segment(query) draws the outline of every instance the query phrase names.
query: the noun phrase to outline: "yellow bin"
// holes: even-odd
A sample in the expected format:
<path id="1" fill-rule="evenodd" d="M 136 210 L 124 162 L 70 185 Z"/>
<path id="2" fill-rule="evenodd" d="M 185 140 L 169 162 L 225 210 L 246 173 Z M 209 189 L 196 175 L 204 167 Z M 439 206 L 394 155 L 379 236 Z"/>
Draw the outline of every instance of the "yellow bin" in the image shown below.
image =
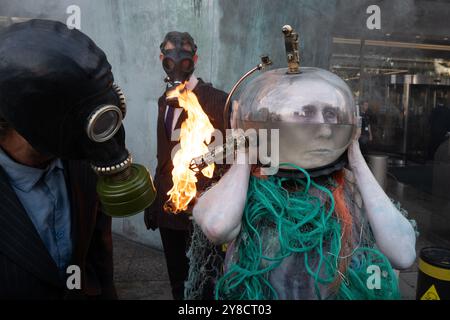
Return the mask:
<path id="1" fill-rule="evenodd" d="M 419 260 L 419 267 L 416 296 L 416 300 L 450 300 L 450 249 L 434 247 L 421 249 Z"/>

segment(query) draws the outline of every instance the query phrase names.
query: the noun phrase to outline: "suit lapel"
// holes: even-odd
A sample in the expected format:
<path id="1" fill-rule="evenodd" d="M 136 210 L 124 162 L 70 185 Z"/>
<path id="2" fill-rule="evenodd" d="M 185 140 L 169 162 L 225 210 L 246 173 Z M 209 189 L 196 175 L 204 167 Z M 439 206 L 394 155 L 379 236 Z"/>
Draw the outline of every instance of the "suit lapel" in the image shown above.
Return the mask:
<path id="1" fill-rule="evenodd" d="M 61 288 L 63 284 L 59 276 L 59 272 L 57 267 L 42 241 L 33 224 L 9 183 L 5 171 L 0 167 L 0 251 L 7 256 L 18 265 L 43 280 Z"/>
<path id="2" fill-rule="evenodd" d="M 89 244 L 95 223 L 96 212 L 98 207 L 96 195 L 96 178 L 88 164 L 80 161 L 64 161 L 66 184 L 71 206 L 71 213 L 73 253 L 72 263 L 78 264 L 85 260 L 85 255 L 89 248 Z"/>
<path id="3" fill-rule="evenodd" d="M 164 140 L 170 141 L 170 139 L 167 135 L 167 133 L 165 129 L 165 122 L 166 106 L 165 104 L 161 104 L 160 106 L 159 104 L 158 123 L 158 130 L 161 135 L 166 139 Z"/>
<path id="4" fill-rule="evenodd" d="M 171 137 L 168 136 L 166 131 L 165 128 L 165 119 L 167 106 L 164 102 L 159 105 L 158 127 L 159 128 L 158 130 L 165 138 L 170 144 L 175 143 L 176 145 L 179 141 L 171 141 Z M 187 113 L 183 110 L 177 120 L 176 124 L 174 128 L 175 130 L 180 129 L 182 124 L 187 118 Z"/>
<path id="5" fill-rule="evenodd" d="M 71 178 L 69 174 L 69 164 L 67 161 L 63 161 L 64 171 L 64 175 L 67 188 L 67 193 L 69 200 L 70 205 L 71 221 L 71 238 L 73 246 L 72 255 L 72 261 L 75 261 L 74 257 L 76 256 L 78 240 L 79 240 L 79 223 L 78 218 L 76 212 L 78 212 L 78 205 L 74 200 L 75 194 L 71 182 Z"/>
<path id="6" fill-rule="evenodd" d="M 180 129 L 182 124 L 187 118 L 187 112 L 183 110 L 180 115 L 175 126 L 175 130 Z"/>

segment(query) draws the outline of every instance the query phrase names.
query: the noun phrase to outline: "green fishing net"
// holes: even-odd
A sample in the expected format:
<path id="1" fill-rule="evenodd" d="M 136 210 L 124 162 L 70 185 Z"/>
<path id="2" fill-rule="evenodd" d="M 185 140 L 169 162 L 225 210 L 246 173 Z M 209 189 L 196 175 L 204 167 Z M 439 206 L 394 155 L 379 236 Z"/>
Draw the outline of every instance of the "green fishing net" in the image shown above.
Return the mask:
<path id="1" fill-rule="evenodd" d="M 271 176 L 263 179 L 252 176 L 250 180 L 245 209 L 243 214 L 241 231 L 237 239 L 230 245 L 221 275 L 215 281 L 215 298 L 234 300 L 295 299 L 348 299 L 355 300 L 378 299 L 398 299 L 400 296 L 397 277 L 388 260 L 376 247 L 375 242 L 366 218 L 352 209 L 353 223 L 354 246 L 350 256 L 341 257 L 342 225 L 335 213 L 335 202 L 331 190 L 337 184 L 330 176 L 320 179 L 320 184 L 313 181 L 304 169 L 293 166 L 303 173 L 304 178 L 286 178 Z M 205 252 L 196 254 L 194 251 L 205 247 L 206 240 L 197 226 L 189 257 L 195 265 L 191 270 L 187 284 L 190 292 L 204 277 L 198 257 L 204 256 Z M 349 263 L 344 273 L 339 271 L 339 259 L 348 259 Z M 345 196 L 351 209 L 353 204 L 352 193 L 346 191 Z M 187 298 L 193 298 L 191 293 Z"/>

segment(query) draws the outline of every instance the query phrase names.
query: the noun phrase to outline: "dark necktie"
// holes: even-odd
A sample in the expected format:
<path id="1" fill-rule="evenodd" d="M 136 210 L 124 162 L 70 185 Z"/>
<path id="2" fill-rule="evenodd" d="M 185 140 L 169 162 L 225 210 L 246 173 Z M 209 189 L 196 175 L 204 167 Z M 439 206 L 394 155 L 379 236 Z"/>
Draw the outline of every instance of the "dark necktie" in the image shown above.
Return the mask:
<path id="1" fill-rule="evenodd" d="M 171 106 L 167 106 L 168 109 L 165 121 L 165 127 L 167 135 L 167 136 L 170 140 L 171 137 L 173 120 L 174 118 L 174 114 L 175 108 Z"/>

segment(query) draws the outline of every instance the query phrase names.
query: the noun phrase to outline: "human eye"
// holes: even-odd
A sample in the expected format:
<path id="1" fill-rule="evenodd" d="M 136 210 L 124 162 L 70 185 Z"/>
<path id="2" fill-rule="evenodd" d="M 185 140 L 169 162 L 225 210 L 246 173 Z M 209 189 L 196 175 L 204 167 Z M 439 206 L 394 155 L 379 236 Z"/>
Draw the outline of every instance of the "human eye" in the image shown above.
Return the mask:
<path id="1" fill-rule="evenodd" d="M 332 108 L 326 108 L 323 112 L 323 117 L 325 121 L 325 122 L 330 123 L 336 123 L 337 121 L 337 113 L 336 109 Z"/>
<path id="2" fill-rule="evenodd" d="M 301 113 L 300 114 L 301 117 L 306 118 L 313 118 L 315 115 L 316 111 L 314 107 L 310 106 L 304 106 Z"/>
<path id="3" fill-rule="evenodd" d="M 317 108 L 313 105 L 307 105 L 303 106 L 293 113 L 294 117 L 296 117 L 298 121 L 303 122 L 313 122 L 316 120 L 317 114 Z"/>

